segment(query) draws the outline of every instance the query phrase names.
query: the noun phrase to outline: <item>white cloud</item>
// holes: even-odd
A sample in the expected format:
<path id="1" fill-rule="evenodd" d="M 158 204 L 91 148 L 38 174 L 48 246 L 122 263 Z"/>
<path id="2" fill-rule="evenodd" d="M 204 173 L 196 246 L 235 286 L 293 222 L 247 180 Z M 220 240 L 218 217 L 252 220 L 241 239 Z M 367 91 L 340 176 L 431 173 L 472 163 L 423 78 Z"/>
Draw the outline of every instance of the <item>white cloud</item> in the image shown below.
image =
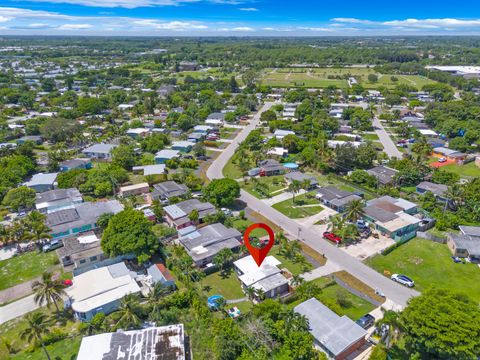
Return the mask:
<path id="1" fill-rule="evenodd" d="M 118 7 L 130 9 L 142 7 L 169 6 L 177 6 L 188 3 L 200 2 L 203 1 L 217 4 L 238 5 L 243 4 L 250 1 L 236 0 L 48 0 L 49 3 L 69 4 L 73 4 L 93 7 L 116 8 Z M 25 0 L 32 2 L 44 2 L 47 0 Z"/>
<path id="2" fill-rule="evenodd" d="M 366 27 L 383 28 L 388 28 L 396 30 L 400 30 L 415 29 L 420 30 L 424 29 L 439 30 L 449 30 L 467 28 L 476 28 L 480 27 L 480 19 L 458 19 L 450 18 L 428 19 L 416 19 L 414 18 L 398 20 L 380 21 L 376 21 L 353 18 L 334 18 L 330 20 L 335 23 L 330 26 L 338 26 L 342 24 L 355 24 L 362 25 Z"/>
<path id="3" fill-rule="evenodd" d="M 365 20 L 353 18 L 334 18 L 330 20 L 335 22 L 342 23 L 346 23 L 363 24 L 370 24 L 375 23 L 369 20 Z"/>
<path id="4" fill-rule="evenodd" d="M 64 24 L 58 27 L 59 30 L 82 30 L 89 29 L 93 28 L 93 25 L 89 24 Z"/>
<path id="5" fill-rule="evenodd" d="M 304 30 L 318 32 L 334 32 L 338 30 L 336 29 L 326 27 L 300 27 L 297 29 Z"/>
<path id="6" fill-rule="evenodd" d="M 195 22 L 176 21 L 166 22 L 162 22 L 157 20 L 151 19 L 146 19 L 140 20 L 133 21 L 133 24 L 144 27 L 149 27 L 153 28 L 157 30 L 179 30 L 200 29 L 208 29 L 208 26 Z"/>
<path id="7" fill-rule="evenodd" d="M 239 10 L 249 12 L 255 12 L 259 11 L 259 9 L 252 7 L 247 7 L 243 8 L 239 8 Z"/>

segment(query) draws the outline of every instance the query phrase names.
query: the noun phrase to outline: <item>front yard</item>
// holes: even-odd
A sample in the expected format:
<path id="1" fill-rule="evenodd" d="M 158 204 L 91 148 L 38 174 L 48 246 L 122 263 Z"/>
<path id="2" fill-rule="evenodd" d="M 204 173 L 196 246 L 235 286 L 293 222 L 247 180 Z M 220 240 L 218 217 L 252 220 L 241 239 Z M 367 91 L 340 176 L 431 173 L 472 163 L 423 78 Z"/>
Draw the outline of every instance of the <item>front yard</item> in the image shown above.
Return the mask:
<path id="1" fill-rule="evenodd" d="M 323 207 L 319 205 L 319 201 L 315 198 L 313 192 L 309 192 L 295 197 L 295 201 L 293 201 L 293 198 L 274 204 L 272 207 L 280 212 L 285 215 L 291 218 L 303 218 L 315 215 L 322 211 Z"/>
<path id="2" fill-rule="evenodd" d="M 0 291 L 35 278 L 41 275 L 44 271 L 51 270 L 58 262 L 58 258 L 55 252 L 45 253 L 34 251 L 5 260 L 0 261 Z"/>
<path id="3" fill-rule="evenodd" d="M 255 178 L 255 180 L 249 179 L 240 183 L 241 187 L 259 199 L 266 198 L 280 194 L 281 190 L 287 187 L 283 175 L 278 175 L 280 176 L 262 177 Z"/>
<path id="4" fill-rule="evenodd" d="M 452 164 L 443 166 L 439 169 L 458 174 L 459 176 L 463 178 L 480 177 L 480 168 L 475 165 L 475 162 L 470 162 L 470 163 L 463 165 Z"/>
<path id="5" fill-rule="evenodd" d="M 457 264 L 452 261 L 450 252 L 446 245 L 422 239 L 416 238 L 396 249 L 386 256 L 378 255 L 368 260 L 366 263 L 381 273 L 387 271 L 391 274 L 396 273 L 402 273 L 412 278 L 415 282 L 415 288 L 420 291 L 430 287 L 448 288 L 452 290 L 468 293 L 475 301 L 480 301 L 480 268 L 474 264 Z"/>

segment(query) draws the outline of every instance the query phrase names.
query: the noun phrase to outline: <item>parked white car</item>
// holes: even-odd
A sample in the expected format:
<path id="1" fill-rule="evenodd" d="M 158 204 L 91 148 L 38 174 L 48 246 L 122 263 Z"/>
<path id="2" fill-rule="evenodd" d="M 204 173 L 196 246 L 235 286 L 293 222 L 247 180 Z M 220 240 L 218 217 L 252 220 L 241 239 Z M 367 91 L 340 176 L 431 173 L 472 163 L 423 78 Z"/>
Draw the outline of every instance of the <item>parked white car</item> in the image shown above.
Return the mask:
<path id="1" fill-rule="evenodd" d="M 413 287 L 414 285 L 414 281 L 405 275 L 399 274 L 393 274 L 391 277 L 392 280 L 401 284 L 408 287 Z"/>

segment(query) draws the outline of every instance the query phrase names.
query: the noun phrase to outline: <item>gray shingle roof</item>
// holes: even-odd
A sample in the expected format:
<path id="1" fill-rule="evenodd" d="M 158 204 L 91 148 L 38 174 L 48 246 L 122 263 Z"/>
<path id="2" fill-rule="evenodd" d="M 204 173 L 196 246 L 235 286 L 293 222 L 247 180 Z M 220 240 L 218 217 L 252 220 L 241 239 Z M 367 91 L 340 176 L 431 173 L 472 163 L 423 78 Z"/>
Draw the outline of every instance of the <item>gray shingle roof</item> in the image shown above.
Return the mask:
<path id="1" fill-rule="evenodd" d="M 118 145 L 110 144 L 95 144 L 86 148 L 81 152 L 85 153 L 97 153 L 108 154 Z"/>
<path id="2" fill-rule="evenodd" d="M 417 185 L 417 189 L 420 189 L 425 191 L 429 191 L 436 195 L 442 195 L 448 190 L 448 186 L 447 185 L 432 183 L 433 182 L 424 181 Z"/>
<path id="3" fill-rule="evenodd" d="M 71 199 L 71 200 L 82 197 L 82 196 L 79 190 L 75 188 L 71 188 L 67 189 L 57 189 L 48 191 L 41 193 L 36 194 L 36 204 L 47 202 L 51 202 L 66 199 Z"/>
<path id="4" fill-rule="evenodd" d="M 367 170 L 368 173 L 373 176 L 377 178 L 380 183 L 385 184 L 392 182 L 395 176 L 398 172 L 398 170 L 383 166 L 378 166 L 371 169 Z"/>

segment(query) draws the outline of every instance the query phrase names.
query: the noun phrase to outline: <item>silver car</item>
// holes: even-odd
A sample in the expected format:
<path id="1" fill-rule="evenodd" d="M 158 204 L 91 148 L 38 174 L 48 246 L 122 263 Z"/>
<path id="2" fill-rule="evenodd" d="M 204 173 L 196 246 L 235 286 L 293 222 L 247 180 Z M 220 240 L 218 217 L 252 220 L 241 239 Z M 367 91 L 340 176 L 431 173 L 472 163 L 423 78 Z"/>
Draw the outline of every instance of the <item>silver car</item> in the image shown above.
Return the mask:
<path id="1" fill-rule="evenodd" d="M 414 281 L 405 275 L 399 274 L 393 274 L 391 277 L 392 280 L 401 284 L 408 287 L 414 287 Z"/>

